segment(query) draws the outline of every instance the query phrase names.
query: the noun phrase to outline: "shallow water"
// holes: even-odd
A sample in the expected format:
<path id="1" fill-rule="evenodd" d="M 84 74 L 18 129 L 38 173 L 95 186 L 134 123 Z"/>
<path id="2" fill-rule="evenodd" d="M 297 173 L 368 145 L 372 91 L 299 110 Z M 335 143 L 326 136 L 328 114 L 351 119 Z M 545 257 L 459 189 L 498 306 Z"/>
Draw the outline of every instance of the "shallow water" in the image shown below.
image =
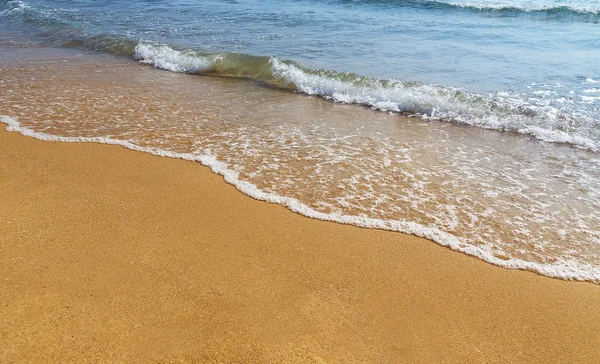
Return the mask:
<path id="1" fill-rule="evenodd" d="M 379 109 L 420 115 L 427 118 L 501 130 L 509 130 L 544 140 L 569 143 L 592 150 L 600 150 L 600 0 L 563 1 L 449 0 L 445 1 L 405 0 L 298 0 L 168 1 L 0 0 L 0 38 L 37 43 L 86 48 L 136 56 L 146 62 L 170 70 L 257 78 L 265 82 L 342 102 L 365 104 Z"/>
<path id="2" fill-rule="evenodd" d="M 563 144 L 547 143 L 510 132 L 500 132 L 378 111 L 355 105 L 339 104 L 249 79 L 210 77 L 161 71 L 126 58 L 78 51 L 12 47 L 3 47 L 0 56 L 0 114 L 11 129 L 43 139 L 110 143 L 161 155 L 196 160 L 208 165 L 250 196 L 284 205 L 307 216 L 356 225 L 412 233 L 505 267 L 531 270 L 553 277 L 600 282 L 600 156 L 595 152 Z"/>

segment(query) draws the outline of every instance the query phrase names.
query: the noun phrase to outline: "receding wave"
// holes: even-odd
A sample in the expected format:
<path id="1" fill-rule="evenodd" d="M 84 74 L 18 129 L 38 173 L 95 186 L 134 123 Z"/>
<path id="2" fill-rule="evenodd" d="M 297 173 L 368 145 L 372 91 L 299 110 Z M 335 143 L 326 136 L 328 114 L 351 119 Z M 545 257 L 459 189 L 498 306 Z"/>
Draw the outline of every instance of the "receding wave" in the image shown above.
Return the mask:
<path id="1" fill-rule="evenodd" d="M 497 257 L 484 248 L 470 244 L 461 238 L 436 228 L 428 227 L 421 224 L 405 220 L 386 220 L 362 216 L 355 216 L 336 213 L 326 213 L 318 211 L 295 198 L 267 192 L 258 188 L 253 184 L 239 178 L 239 173 L 231 169 L 227 164 L 220 161 L 208 152 L 200 155 L 189 153 L 178 153 L 154 147 L 143 147 L 126 140 L 114 139 L 103 137 L 69 137 L 53 135 L 40 132 L 24 127 L 16 120 L 5 115 L 0 115 L 0 122 L 7 125 L 6 130 L 18 132 L 23 135 L 46 141 L 71 142 L 78 143 L 97 143 L 121 146 L 132 150 L 149 153 L 154 155 L 198 162 L 211 168 L 213 172 L 223 175 L 225 181 L 235 186 L 238 190 L 255 199 L 277 204 L 284 206 L 292 211 L 311 218 L 367 228 L 401 232 L 429 239 L 441 245 L 481 259 L 495 265 L 511 269 L 527 270 L 547 276 L 561 279 L 587 281 L 595 283 L 600 283 L 600 272 L 598 267 L 584 263 L 571 260 L 562 260 L 549 263 L 537 263 L 517 258 L 503 259 Z"/>

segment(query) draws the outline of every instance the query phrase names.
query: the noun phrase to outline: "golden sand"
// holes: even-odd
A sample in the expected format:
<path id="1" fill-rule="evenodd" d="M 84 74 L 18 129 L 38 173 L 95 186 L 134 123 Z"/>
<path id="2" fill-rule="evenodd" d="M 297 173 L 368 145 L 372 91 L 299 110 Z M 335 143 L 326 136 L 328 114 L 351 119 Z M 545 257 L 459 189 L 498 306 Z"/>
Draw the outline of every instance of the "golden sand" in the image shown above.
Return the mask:
<path id="1" fill-rule="evenodd" d="M 423 120 L 396 113 L 390 114 L 355 105 L 339 104 L 323 99 L 269 88 L 247 79 L 211 77 L 168 72 L 140 64 L 131 58 L 62 48 L 32 48 L 4 49 L 0 48 L 0 114 L 16 119 L 22 127 L 56 136 L 73 137 L 98 137 L 131 142 L 137 146 L 200 157 L 213 156 L 242 182 L 256 185 L 255 190 L 293 198 L 315 212 L 393 221 L 410 221 L 422 228 L 451 232 L 451 244 L 477 249 L 489 259 L 515 260 L 536 264 L 549 275 L 562 273 L 551 263 L 568 261 L 597 267 L 598 247 L 590 230 L 599 208 L 590 194 L 590 185 L 574 174 L 561 178 L 566 164 L 582 172 L 597 155 L 564 145 L 537 142 L 506 133 Z M 585 275 L 585 268 L 571 269 L 571 274 Z M 391 229 L 408 229 L 400 223 Z M 595 274 L 589 269 L 589 279 Z"/>
<path id="2" fill-rule="evenodd" d="M 0 362 L 93 362 L 349 362 L 570 362 L 600 363 L 600 285 L 562 281 L 530 273 L 499 268 L 419 238 L 396 233 L 357 228 L 305 218 L 282 207 L 250 199 L 197 163 L 157 157 L 114 146 L 44 142 L 1 130 L 0 145 Z"/>

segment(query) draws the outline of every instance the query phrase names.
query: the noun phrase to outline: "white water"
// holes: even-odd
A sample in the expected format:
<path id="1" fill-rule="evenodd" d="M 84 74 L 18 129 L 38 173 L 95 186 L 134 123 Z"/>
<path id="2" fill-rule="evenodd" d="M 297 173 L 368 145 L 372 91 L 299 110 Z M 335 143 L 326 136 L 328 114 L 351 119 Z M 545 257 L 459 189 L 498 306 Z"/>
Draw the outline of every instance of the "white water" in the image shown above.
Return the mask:
<path id="1" fill-rule="evenodd" d="M 136 46 L 134 57 L 140 60 L 141 63 L 153 65 L 158 68 L 176 72 L 199 73 L 209 71 L 214 67 L 215 59 L 208 57 L 200 56 L 191 52 L 186 53 L 174 50 L 168 46 L 157 44 L 145 43 L 141 43 Z"/>
<path id="2" fill-rule="evenodd" d="M 566 8 L 576 12 L 596 14 L 600 13 L 600 1 L 596 0 L 474 0 L 433 0 L 433 1 L 461 7 L 465 7 L 479 9 L 497 10 L 504 9 L 516 9 L 527 12 L 549 10 L 549 9 Z"/>
<path id="3" fill-rule="evenodd" d="M 379 80 L 330 71 L 314 70 L 306 70 L 297 65 L 283 62 L 275 57 L 270 57 L 269 64 L 273 76 L 272 82 L 282 81 L 286 84 L 295 86 L 302 93 L 324 97 L 335 102 L 366 105 L 379 110 L 413 114 L 429 120 L 438 120 L 503 131 L 508 130 L 549 142 L 567 143 L 593 151 L 600 151 L 600 121 L 579 113 L 570 111 L 568 106 L 574 104 L 573 97 L 566 98 L 557 94 L 556 90 L 540 90 L 527 94 L 498 93 L 489 97 L 452 87 L 417 83 L 409 83 L 397 80 Z M 150 64 L 158 68 L 177 72 L 198 73 L 213 71 L 216 63 L 222 60 L 227 54 L 205 56 L 189 51 L 179 51 L 163 45 L 140 42 L 136 48 L 135 57 L 145 64 Z M 584 89 L 584 94 L 574 98 L 585 104 L 596 103 L 600 98 L 587 95 Z M 591 83 L 595 81 L 588 78 L 586 82 Z M 561 85 L 551 85 L 557 89 Z"/>

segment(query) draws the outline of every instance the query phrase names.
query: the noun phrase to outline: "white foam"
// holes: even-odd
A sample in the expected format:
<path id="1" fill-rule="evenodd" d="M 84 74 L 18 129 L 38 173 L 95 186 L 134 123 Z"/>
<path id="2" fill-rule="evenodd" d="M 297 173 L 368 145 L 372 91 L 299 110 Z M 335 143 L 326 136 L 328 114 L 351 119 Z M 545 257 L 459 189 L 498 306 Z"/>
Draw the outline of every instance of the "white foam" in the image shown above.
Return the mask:
<path id="1" fill-rule="evenodd" d="M 7 116 L 0 115 L 0 122 L 7 124 L 6 130 L 13 131 L 41 140 L 50 141 L 88 143 L 88 142 L 115 145 L 119 145 L 132 150 L 148 153 L 159 156 L 195 161 L 211 168 L 213 172 L 220 174 L 229 183 L 245 194 L 255 199 L 277 204 L 284 206 L 293 211 L 308 217 L 317 219 L 362 227 L 401 232 L 429 239 L 439 244 L 481 259 L 495 265 L 511 269 L 529 270 L 546 276 L 569 280 L 579 280 L 600 283 L 600 267 L 588 265 L 572 260 L 557 261 L 551 264 L 541 264 L 513 258 L 508 260 L 499 259 L 486 249 L 468 244 L 461 239 L 438 229 L 426 227 L 413 222 L 402 220 L 383 220 L 360 216 L 352 216 L 335 213 L 328 214 L 316 211 L 294 198 L 282 196 L 262 191 L 253 184 L 240 179 L 238 173 L 230 169 L 207 152 L 201 155 L 186 153 L 176 153 L 156 148 L 138 146 L 128 141 L 101 137 L 71 137 L 57 136 L 39 132 L 21 126 L 18 121 Z"/>
<path id="2" fill-rule="evenodd" d="M 594 151 L 600 151 L 600 142 L 576 133 L 569 134 L 560 130 L 560 125 L 573 117 L 550 105 L 548 100 L 539 100 L 541 105 L 533 105 L 517 95 L 511 98 L 488 99 L 476 94 L 464 92 L 455 88 L 424 84 L 409 84 L 389 79 L 384 87 L 378 80 L 362 79 L 356 82 L 341 80 L 326 74 L 307 72 L 292 64 L 285 63 L 276 58 L 271 58 L 272 73 L 289 84 L 294 84 L 300 92 L 310 95 L 318 95 L 336 102 L 362 104 L 382 111 L 409 112 L 413 115 L 430 120 L 450 121 L 489 129 L 510 130 L 529 135 L 548 142 L 568 143 Z M 579 119 L 588 125 L 592 125 L 594 121 L 581 115 Z M 542 90 L 533 92 L 545 95 L 555 94 L 555 91 Z M 595 102 L 596 98 L 580 96 L 585 103 Z M 554 100 L 560 104 L 567 102 L 562 98 L 562 102 Z M 531 113 L 523 112 L 523 108 L 528 109 Z"/>
<path id="3" fill-rule="evenodd" d="M 30 6 L 19 0 L 11 0 L 6 3 L 6 5 L 10 7 L 9 8 L 0 12 L 0 15 L 8 14 L 13 13 L 21 13 L 25 11 L 30 8 Z"/>
<path id="4" fill-rule="evenodd" d="M 134 57 L 140 60 L 141 63 L 150 64 L 158 68 L 176 72 L 180 72 L 193 73 L 207 71 L 214 68 L 215 58 L 202 56 L 194 53 L 177 51 L 165 45 L 140 42 L 136 47 Z"/>
<path id="5" fill-rule="evenodd" d="M 274 75 L 296 86 L 298 90 L 309 95 L 319 95 L 337 102 L 362 104 L 367 105 L 379 110 L 400 112 L 411 111 L 421 116 L 428 115 L 432 118 L 454 118 L 466 113 L 484 117 L 484 112 L 478 110 L 465 103 L 457 103 L 452 94 L 460 90 L 453 88 L 442 88 L 431 85 L 422 84 L 409 86 L 399 81 L 389 80 L 389 85 L 384 87 L 376 81 L 364 79 L 362 84 L 356 84 L 351 82 L 343 81 L 324 75 L 307 73 L 294 65 L 281 62 L 276 58 L 272 58 L 271 62 Z"/>
<path id="6" fill-rule="evenodd" d="M 584 103 L 591 104 L 595 103 L 598 100 L 600 100 L 600 97 L 587 96 L 581 95 L 580 96 L 580 97 Z"/>
<path id="7" fill-rule="evenodd" d="M 518 130 L 519 133 L 532 136 L 543 141 L 557 143 L 567 143 L 575 145 L 594 151 L 600 151 L 600 143 L 578 135 L 571 135 L 562 131 L 545 129 L 540 127 L 529 127 Z"/>
<path id="8" fill-rule="evenodd" d="M 537 90 L 539 91 L 535 91 L 532 93 L 536 95 L 549 96 L 553 94 L 556 94 L 556 91 L 552 90 Z"/>
<path id="9" fill-rule="evenodd" d="M 574 12 L 596 14 L 600 13 L 600 1 L 596 0 L 563 0 L 559 1 L 553 0 L 477 0 L 432 0 L 439 3 L 443 3 L 459 7 L 471 8 L 483 10 L 517 9 L 524 12 L 542 11 L 560 8 L 567 8 Z"/>
<path id="10" fill-rule="evenodd" d="M 280 61 L 277 57 L 271 57 L 269 63 L 274 80 L 294 85 L 298 91 L 310 95 L 316 95 L 340 103 L 352 103 L 366 105 L 379 110 L 393 112 L 403 112 L 429 120 L 449 121 L 488 129 L 507 130 L 522 132 L 545 141 L 567 143 L 595 151 L 600 151 L 600 143 L 595 131 L 596 120 L 564 106 L 573 104 L 573 100 L 560 96 L 548 100 L 548 96 L 558 94 L 555 90 L 549 89 L 537 90 L 528 95 L 512 95 L 506 92 L 498 92 L 496 98 L 489 98 L 453 87 L 414 83 L 408 83 L 397 80 L 379 80 L 346 75 L 328 71 L 305 70 L 294 64 Z M 166 45 L 144 42 L 140 42 L 135 49 L 135 57 L 144 63 L 175 72 L 197 73 L 214 70 L 216 63 L 224 59 L 227 55 L 213 55 L 205 56 L 192 52 L 177 51 Z M 593 104 L 597 100 L 589 96 L 580 96 L 580 105 Z M 571 129 L 571 125 L 582 125 L 576 130 Z M 535 98 L 530 95 L 538 95 L 543 98 Z M 563 130 L 571 130 L 566 135 Z"/>

